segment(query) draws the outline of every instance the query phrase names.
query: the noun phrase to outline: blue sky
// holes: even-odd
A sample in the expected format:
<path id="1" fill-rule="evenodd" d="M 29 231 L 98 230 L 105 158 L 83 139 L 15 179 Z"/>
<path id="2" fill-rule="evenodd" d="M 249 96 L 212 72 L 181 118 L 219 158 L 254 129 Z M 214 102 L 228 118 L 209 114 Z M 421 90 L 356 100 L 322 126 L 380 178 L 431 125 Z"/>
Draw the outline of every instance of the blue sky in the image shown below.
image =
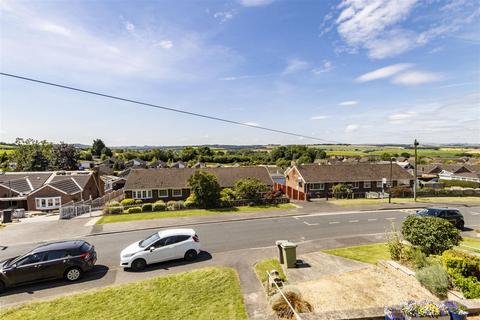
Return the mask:
<path id="1" fill-rule="evenodd" d="M 2 71 L 210 115 L 347 143 L 410 143 L 415 138 L 426 143 L 480 143 L 480 2 L 469 0 L 419 1 L 411 0 L 282 1 L 266 0 L 208 1 L 0 1 L 0 67 Z M 11 141 L 19 137 L 86 143 L 99 136 L 109 145 L 146 145 L 310 143 L 314 141 L 251 129 L 66 91 L 2 77 L 0 81 L 0 140 Z"/>

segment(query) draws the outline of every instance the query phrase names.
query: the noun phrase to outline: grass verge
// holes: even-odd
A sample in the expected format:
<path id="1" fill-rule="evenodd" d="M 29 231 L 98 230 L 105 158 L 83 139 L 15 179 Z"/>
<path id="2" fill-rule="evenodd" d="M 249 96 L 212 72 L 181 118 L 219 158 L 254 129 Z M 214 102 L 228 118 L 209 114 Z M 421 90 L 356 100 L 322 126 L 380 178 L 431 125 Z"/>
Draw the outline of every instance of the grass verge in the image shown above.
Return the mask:
<path id="1" fill-rule="evenodd" d="M 416 203 L 420 204 L 425 203 L 476 203 L 480 204 L 480 197 L 468 197 L 426 197 L 418 198 Z M 330 203 L 341 206 L 364 205 L 373 205 L 388 204 L 388 198 L 385 199 L 347 199 L 329 200 L 329 204 Z M 392 198 L 392 204 L 410 204 L 415 203 L 412 198 Z"/>
<path id="2" fill-rule="evenodd" d="M 64 297 L 46 302 L 31 303 L 21 306 L 0 310 L 0 319 L 5 320 L 34 320 L 56 320 L 63 319 L 80 320 L 101 319 L 105 320 L 122 319 L 193 319 L 237 319 L 242 320 L 247 318 L 237 273 L 232 268 L 206 268 L 123 285 L 110 287 L 87 293 Z"/>
<path id="3" fill-rule="evenodd" d="M 459 246 L 460 249 L 465 250 L 474 251 L 472 252 L 480 253 L 480 238 L 467 237 L 463 237 L 463 240 Z"/>
<path id="4" fill-rule="evenodd" d="M 274 258 L 275 259 L 270 259 L 261 261 L 255 264 L 254 268 L 257 276 L 263 285 L 267 280 L 268 278 L 267 273 L 274 269 L 277 270 L 282 281 L 286 282 L 287 280 L 280 263 L 279 263 L 278 259 Z"/>
<path id="5" fill-rule="evenodd" d="M 372 244 L 340 248 L 335 249 L 323 250 L 325 253 L 338 256 L 371 264 L 376 264 L 380 260 L 386 260 L 390 259 L 389 251 L 386 243 L 380 243 L 376 244 Z"/>
<path id="6" fill-rule="evenodd" d="M 230 208 L 220 209 L 198 209 L 188 210 L 170 211 L 148 212 L 129 214 L 107 215 L 98 220 L 96 224 L 102 224 L 120 222 L 157 219 L 166 218 L 191 217 L 194 216 L 220 215 L 221 214 L 232 213 L 253 212 L 275 210 L 296 208 L 293 204 L 289 203 L 285 204 L 262 206 L 250 206 Z"/>

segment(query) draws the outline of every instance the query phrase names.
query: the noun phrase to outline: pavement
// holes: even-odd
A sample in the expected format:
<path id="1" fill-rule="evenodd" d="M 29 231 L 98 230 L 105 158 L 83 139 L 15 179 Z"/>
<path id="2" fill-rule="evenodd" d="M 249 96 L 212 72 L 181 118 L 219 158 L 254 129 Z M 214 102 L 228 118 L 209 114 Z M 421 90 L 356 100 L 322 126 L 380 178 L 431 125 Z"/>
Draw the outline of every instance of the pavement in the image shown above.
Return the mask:
<path id="1" fill-rule="evenodd" d="M 404 218 L 414 210 L 409 207 L 401 209 L 383 208 L 370 209 L 364 206 L 359 210 L 335 206 L 335 211 L 312 203 L 299 203 L 302 207 L 297 209 L 235 214 L 223 214 L 219 216 L 148 220 L 135 222 L 104 224 L 101 230 L 93 223 L 97 217 L 81 216 L 71 220 L 41 221 L 26 223 L 22 222 L 10 225 L 0 231 L 0 260 L 24 253 L 45 241 L 76 238 L 82 238 L 95 245 L 98 255 L 97 267 L 80 282 L 71 285 L 61 281 L 25 286 L 11 289 L 0 295 L 0 307 L 38 300 L 48 299 L 67 294 L 71 294 L 106 286 L 134 281 L 196 268 L 215 265 L 234 267 L 239 275 L 248 313 L 251 319 L 266 319 L 266 301 L 262 288 L 253 271 L 254 262 L 276 256 L 275 240 L 286 239 L 299 243 L 299 254 L 318 251 L 324 249 L 384 241 L 385 231 L 390 227 L 392 222 L 399 226 Z M 160 228 L 188 225 L 195 229 L 200 238 L 203 252 L 199 260 L 193 263 L 177 261 L 151 266 L 143 272 L 127 272 L 118 266 L 120 251 L 126 246 L 147 236 Z M 460 209 L 465 217 L 467 227 L 474 228 L 480 225 L 480 207 L 465 207 Z"/>

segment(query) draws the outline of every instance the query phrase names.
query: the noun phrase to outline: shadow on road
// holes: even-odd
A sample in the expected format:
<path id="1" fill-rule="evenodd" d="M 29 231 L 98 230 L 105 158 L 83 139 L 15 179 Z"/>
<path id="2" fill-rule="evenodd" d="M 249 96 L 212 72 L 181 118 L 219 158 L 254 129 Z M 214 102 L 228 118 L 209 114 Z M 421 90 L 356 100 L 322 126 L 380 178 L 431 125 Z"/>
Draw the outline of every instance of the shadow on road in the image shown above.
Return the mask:
<path id="1" fill-rule="evenodd" d="M 109 269 L 107 266 L 101 265 L 97 265 L 90 272 L 86 272 L 80 280 L 73 282 L 68 282 L 64 280 L 60 279 L 56 280 L 48 280 L 40 282 L 33 284 L 27 284 L 16 287 L 6 288 L 5 291 L 0 293 L 0 297 L 5 296 L 22 293 L 34 294 L 37 291 L 59 287 L 67 287 L 67 291 L 69 285 L 98 280 L 104 277 L 107 273 Z"/>
<path id="2" fill-rule="evenodd" d="M 173 268 L 190 264 L 193 264 L 201 262 L 210 260 L 212 258 L 211 254 L 205 251 L 201 251 L 197 257 L 197 259 L 193 261 L 188 261 L 184 259 L 179 259 L 166 262 L 157 263 L 155 264 L 147 265 L 145 269 L 141 271 L 134 271 L 130 269 L 125 269 L 126 272 L 147 272 L 155 270 L 163 269 L 164 270 L 168 270 L 171 268 Z"/>

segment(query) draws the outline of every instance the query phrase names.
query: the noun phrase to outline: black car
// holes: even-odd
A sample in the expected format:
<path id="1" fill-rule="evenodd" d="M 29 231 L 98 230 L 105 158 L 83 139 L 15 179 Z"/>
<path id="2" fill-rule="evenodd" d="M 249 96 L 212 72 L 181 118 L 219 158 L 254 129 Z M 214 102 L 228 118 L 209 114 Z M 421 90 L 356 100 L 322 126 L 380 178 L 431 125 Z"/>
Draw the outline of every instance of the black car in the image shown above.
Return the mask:
<path id="1" fill-rule="evenodd" d="M 447 220 L 457 227 L 457 228 L 462 230 L 464 227 L 464 218 L 458 209 L 444 208 L 427 208 L 417 211 L 416 216 L 430 216 L 435 217 L 442 218 Z"/>
<path id="2" fill-rule="evenodd" d="M 75 281 L 81 278 L 82 274 L 94 268 L 97 257 L 94 246 L 83 240 L 73 240 L 51 243 L 42 245 L 21 256 L 8 259 L 0 262 L 0 291 L 7 287 L 11 287 L 23 284 L 52 279 L 64 279 L 68 281 Z"/>

